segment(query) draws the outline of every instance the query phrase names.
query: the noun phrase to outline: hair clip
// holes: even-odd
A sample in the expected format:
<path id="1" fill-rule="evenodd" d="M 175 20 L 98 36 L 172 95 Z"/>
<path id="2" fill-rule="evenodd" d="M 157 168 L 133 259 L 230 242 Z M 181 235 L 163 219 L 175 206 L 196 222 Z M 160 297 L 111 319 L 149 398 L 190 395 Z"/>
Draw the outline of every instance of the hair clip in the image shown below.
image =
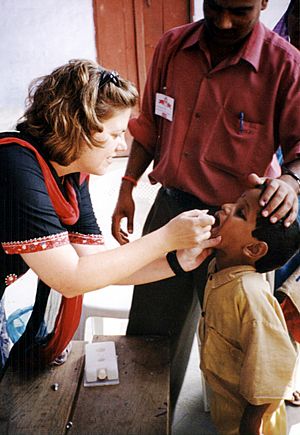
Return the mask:
<path id="1" fill-rule="evenodd" d="M 111 83 L 113 83 L 115 86 L 120 87 L 119 74 L 115 71 L 100 70 L 99 89 L 103 88 L 106 84 Z"/>

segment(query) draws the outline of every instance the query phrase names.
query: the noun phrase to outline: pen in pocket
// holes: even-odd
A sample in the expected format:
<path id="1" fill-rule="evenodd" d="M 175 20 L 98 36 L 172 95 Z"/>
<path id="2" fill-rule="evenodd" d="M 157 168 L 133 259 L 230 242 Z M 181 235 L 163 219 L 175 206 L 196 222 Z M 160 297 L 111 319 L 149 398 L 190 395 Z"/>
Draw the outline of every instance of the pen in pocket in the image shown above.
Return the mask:
<path id="1" fill-rule="evenodd" d="M 244 130 L 244 112 L 240 112 L 239 115 L 239 131 L 241 134 Z"/>

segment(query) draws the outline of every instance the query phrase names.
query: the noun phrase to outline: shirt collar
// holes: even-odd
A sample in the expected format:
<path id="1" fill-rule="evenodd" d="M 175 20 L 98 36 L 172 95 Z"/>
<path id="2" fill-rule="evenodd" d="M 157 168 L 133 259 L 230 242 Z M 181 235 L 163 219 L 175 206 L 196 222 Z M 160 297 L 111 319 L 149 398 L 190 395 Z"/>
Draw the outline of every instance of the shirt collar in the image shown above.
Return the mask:
<path id="1" fill-rule="evenodd" d="M 220 270 L 221 271 L 216 271 L 216 261 L 214 258 L 210 263 L 208 269 L 208 276 L 209 284 L 211 288 L 216 288 L 226 284 L 237 278 L 241 275 L 245 274 L 247 272 L 256 272 L 255 268 L 250 265 L 241 265 L 235 266 Z"/>
<path id="2" fill-rule="evenodd" d="M 257 72 L 259 68 L 262 47 L 264 42 L 265 36 L 265 27 L 261 22 L 257 22 L 249 38 L 246 43 L 242 49 L 243 51 L 241 58 L 250 63 L 254 67 Z"/>
<path id="3" fill-rule="evenodd" d="M 198 20 L 198 25 L 196 28 L 195 32 L 188 36 L 185 41 L 181 48 L 184 49 L 192 47 L 192 46 L 197 44 L 203 40 L 204 26 L 204 21 L 203 19 L 199 21 Z"/>
<path id="4" fill-rule="evenodd" d="M 249 37 L 245 43 L 241 48 L 237 54 L 233 58 L 233 63 L 237 63 L 241 58 L 252 65 L 257 72 L 259 67 L 261 51 L 265 35 L 265 29 L 264 25 L 259 21 L 254 27 Z M 204 21 L 203 19 L 199 21 L 199 25 L 195 32 L 190 35 L 183 44 L 181 48 L 186 49 L 198 44 L 199 44 L 200 49 L 207 53 L 207 47 L 205 43 L 204 36 Z"/>

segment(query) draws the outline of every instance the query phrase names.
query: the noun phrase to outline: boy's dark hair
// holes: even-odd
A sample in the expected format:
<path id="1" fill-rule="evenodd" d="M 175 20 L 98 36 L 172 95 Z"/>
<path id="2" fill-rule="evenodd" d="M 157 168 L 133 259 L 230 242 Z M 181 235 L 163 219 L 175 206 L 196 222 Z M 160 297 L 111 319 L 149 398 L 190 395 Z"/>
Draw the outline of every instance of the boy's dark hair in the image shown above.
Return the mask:
<path id="1" fill-rule="evenodd" d="M 284 265 L 292 256 L 296 254 L 300 247 L 300 227 L 298 222 L 296 219 L 288 228 L 284 224 L 284 218 L 283 218 L 275 223 L 270 223 L 270 216 L 266 217 L 263 217 L 259 209 L 256 222 L 256 227 L 251 234 L 258 240 L 266 242 L 268 246 L 268 253 L 257 261 L 256 261 L 255 265 L 257 272 L 264 273 L 278 268 Z M 265 190 L 266 185 L 255 186 L 263 191 Z"/>

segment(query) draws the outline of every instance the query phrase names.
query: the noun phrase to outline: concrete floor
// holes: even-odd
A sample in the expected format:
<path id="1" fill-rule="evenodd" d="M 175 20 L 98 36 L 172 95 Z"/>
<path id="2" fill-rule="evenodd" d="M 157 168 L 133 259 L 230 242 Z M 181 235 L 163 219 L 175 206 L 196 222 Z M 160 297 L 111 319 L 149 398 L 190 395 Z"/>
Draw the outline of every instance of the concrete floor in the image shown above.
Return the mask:
<path id="1" fill-rule="evenodd" d="M 204 411 L 204 400 L 199 371 L 199 357 L 197 341 L 195 339 L 183 386 L 176 406 L 172 430 L 172 435 L 218 435 L 210 418 L 210 413 Z M 287 406 L 288 428 L 288 435 L 300 435 L 300 407 Z M 297 380 L 298 389 L 300 387 L 299 380 Z M 284 434 L 273 434 L 276 435 L 286 435 Z"/>
<path id="2" fill-rule="evenodd" d="M 199 361 L 198 344 L 196 338 L 195 338 L 185 378 L 181 392 L 179 396 L 175 411 L 172 428 L 172 435 L 218 435 L 210 418 L 210 413 L 204 411 L 204 398 L 199 367 Z"/>

